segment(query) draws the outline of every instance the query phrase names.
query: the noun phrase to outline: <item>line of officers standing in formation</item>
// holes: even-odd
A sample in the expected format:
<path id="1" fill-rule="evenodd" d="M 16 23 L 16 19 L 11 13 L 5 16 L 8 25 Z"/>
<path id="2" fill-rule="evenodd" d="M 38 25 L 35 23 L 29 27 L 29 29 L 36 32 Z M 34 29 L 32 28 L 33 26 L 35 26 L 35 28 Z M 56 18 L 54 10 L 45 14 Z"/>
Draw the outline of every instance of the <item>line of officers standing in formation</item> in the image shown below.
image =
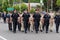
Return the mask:
<path id="1" fill-rule="evenodd" d="M 9 12 L 7 15 L 6 22 L 8 22 L 8 27 L 10 31 L 13 31 L 13 33 L 16 33 L 16 28 L 18 27 L 19 32 L 20 31 L 24 31 L 26 33 L 29 31 L 33 32 L 35 29 L 35 31 L 37 34 L 39 30 L 40 31 L 43 32 L 45 29 L 47 34 L 49 29 L 50 31 L 51 33 L 53 30 L 53 25 L 55 22 L 56 28 L 56 33 L 59 33 L 59 29 L 60 21 L 60 17 L 59 10 L 55 15 L 51 10 L 50 13 L 44 12 L 40 12 L 39 9 L 36 9 L 34 13 L 32 14 L 31 14 L 26 10 L 24 10 L 24 11 L 21 15 L 18 11 L 18 14 L 16 10 L 15 9 L 13 13 Z M 13 24 L 13 28 L 12 26 Z M 50 27 L 51 28 L 49 28 L 49 27 Z"/>

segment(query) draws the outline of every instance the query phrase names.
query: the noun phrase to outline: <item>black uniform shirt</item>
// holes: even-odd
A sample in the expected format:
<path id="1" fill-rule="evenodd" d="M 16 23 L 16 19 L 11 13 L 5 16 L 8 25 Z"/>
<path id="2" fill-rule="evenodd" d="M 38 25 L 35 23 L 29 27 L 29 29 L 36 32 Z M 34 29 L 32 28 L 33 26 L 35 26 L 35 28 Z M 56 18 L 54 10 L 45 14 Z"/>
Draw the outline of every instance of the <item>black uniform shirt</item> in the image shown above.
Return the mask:
<path id="1" fill-rule="evenodd" d="M 44 22 L 49 23 L 50 18 L 51 18 L 49 14 L 45 14 L 43 18 L 44 18 Z"/>
<path id="2" fill-rule="evenodd" d="M 55 21 L 55 22 L 59 23 L 60 21 L 60 15 L 57 15 L 54 17 Z"/>
<path id="3" fill-rule="evenodd" d="M 34 21 L 40 21 L 41 15 L 39 13 L 36 13 L 33 15 Z"/>
<path id="4" fill-rule="evenodd" d="M 11 17 L 12 17 L 13 22 L 17 22 L 19 15 L 17 13 L 13 13 Z"/>
<path id="5" fill-rule="evenodd" d="M 27 21 L 28 23 L 30 15 L 29 13 L 25 13 L 21 16 L 23 17 L 23 21 Z"/>

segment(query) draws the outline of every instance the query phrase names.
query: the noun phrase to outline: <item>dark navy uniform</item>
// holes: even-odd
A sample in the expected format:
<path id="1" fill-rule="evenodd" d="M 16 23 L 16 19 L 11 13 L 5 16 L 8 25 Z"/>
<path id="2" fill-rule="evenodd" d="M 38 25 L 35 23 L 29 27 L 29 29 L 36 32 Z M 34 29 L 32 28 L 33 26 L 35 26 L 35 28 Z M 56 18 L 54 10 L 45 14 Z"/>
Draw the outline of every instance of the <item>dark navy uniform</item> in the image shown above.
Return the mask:
<path id="1" fill-rule="evenodd" d="M 13 23 L 13 32 L 16 33 L 16 27 L 18 23 L 17 21 L 19 16 L 18 13 L 13 13 L 11 17 L 12 17 Z"/>
<path id="2" fill-rule="evenodd" d="M 29 13 L 25 13 L 22 15 L 24 23 L 25 33 L 27 33 L 28 26 L 29 24 L 29 20 L 30 14 Z"/>
<path id="3" fill-rule="evenodd" d="M 56 32 L 59 33 L 58 30 L 59 30 L 60 20 L 60 15 L 56 15 L 54 18 L 55 20 L 56 28 Z"/>
<path id="4" fill-rule="evenodd" d="M 36 33 L 38 33 L 39 28 L 39 24 L 41 16 L 39 13 L 35 13 L 33 16 L 34 20 L 34 24 Z"/>
<path id="5" fill-rule="evenodd" d="M 45 25 L 46 27 L 46 33 L 48 33 L 49 24 L 50 16 L 49 14 L 45 14 L 43 18 L 44 18 L 43 30 L 44 30 Z"/>
<path id="6" fill-rule="evenodd" d="M 12 22 L 11 15 L 13 14 L 7 14 L 8 21 L 7 19 L 8 23 L 8 26 L 10 31 L 12 31 Z"/>
<path id="7" fill-rule="evenodd" d="M 6 22 L 6 20 L 7 14 L 4 14 L 3 12 L 2 17 L 4 21 L 5 24 Z"/>

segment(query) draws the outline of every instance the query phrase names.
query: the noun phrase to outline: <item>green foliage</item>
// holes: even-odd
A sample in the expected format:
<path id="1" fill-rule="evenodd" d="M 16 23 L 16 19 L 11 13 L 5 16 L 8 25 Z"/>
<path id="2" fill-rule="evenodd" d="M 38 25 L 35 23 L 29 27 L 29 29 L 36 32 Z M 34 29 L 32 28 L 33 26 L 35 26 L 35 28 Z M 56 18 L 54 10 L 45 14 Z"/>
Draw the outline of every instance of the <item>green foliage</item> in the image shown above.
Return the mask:
<path id="1" fill-rule="evenodd" d="M 8 1 L 7 1 L 3 3 L 2 4 L 2 9 L 3 11 L 7 11 L 7 9 L 9 6 Z"/>
<path id="2" fill-rule="evenodd" d="M 35 9 L 33 7 L 30 11 L 30 13 L 34 13 L 35 11 Z"/>
<path id="3" fill-rule="evenodd" d="M 31 3 L 40 3 L 40 0 L 30 0 Z"/>
<path id="4" fill-rule="evenodd" d="M 20 9 L 19 5 L 15 5 L 14 7 L 13 5 L 13 8 L 19 11 Z"/>
<path id="5" fill-rule="evenodd" d="M 37 5 L 37 8 L 41 8 L 41 6 L 39 5 Z"/>
<path id="6" fill-rule="evenodd" d="M 26 9 L 28 9 L 27 5 L 23 3 L 21 5 L 17 5 L 13 6 L 13 8 L 21 12 L 22 12 Z"/>
<path id="7" fill-rule="evenodd" d="M 56 2 L 57 6 L 60 6 L 60 0 L 57 0 Z"/>
<path id="8" fill-rule="evenodd" d="M 21 5 L 21 12 L 22 12 L 26 9 L 28 9 L 27 5 L 23 3 Z"/>
<path id="9" fill-rule="evenodd" d="M 40 3 L 40 0 L 30 0 L 31 3 Z M 24 2 L 28 3 L 29 0 L 21 0 Z"/>

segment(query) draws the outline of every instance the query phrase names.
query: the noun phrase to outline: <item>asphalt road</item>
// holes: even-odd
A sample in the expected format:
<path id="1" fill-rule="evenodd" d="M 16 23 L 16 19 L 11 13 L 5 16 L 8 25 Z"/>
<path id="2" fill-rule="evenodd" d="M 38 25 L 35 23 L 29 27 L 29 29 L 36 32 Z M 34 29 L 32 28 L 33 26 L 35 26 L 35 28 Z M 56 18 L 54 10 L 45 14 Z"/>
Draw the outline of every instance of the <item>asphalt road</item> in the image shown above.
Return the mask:
<path id="1" fill-rule="evenodd" d="M 14 33 L 8 30 L 8 26 L 6 22 L 6 24 L 2 23 L 1 22 L 0 20 L 0 40 L 60 40 L 60 33 L 56 33 L 55 30 L 55 26 L 54 24 L 53 32 L 48 31 L 50 32 L 46 34 L 44 30 L 44 32 L 40 32 L 37 34 L 34 32 L 29 32 L 26 34 L 23 32 L 19 32 L 17 29 L 17 33 L 14 34 Z"/>

